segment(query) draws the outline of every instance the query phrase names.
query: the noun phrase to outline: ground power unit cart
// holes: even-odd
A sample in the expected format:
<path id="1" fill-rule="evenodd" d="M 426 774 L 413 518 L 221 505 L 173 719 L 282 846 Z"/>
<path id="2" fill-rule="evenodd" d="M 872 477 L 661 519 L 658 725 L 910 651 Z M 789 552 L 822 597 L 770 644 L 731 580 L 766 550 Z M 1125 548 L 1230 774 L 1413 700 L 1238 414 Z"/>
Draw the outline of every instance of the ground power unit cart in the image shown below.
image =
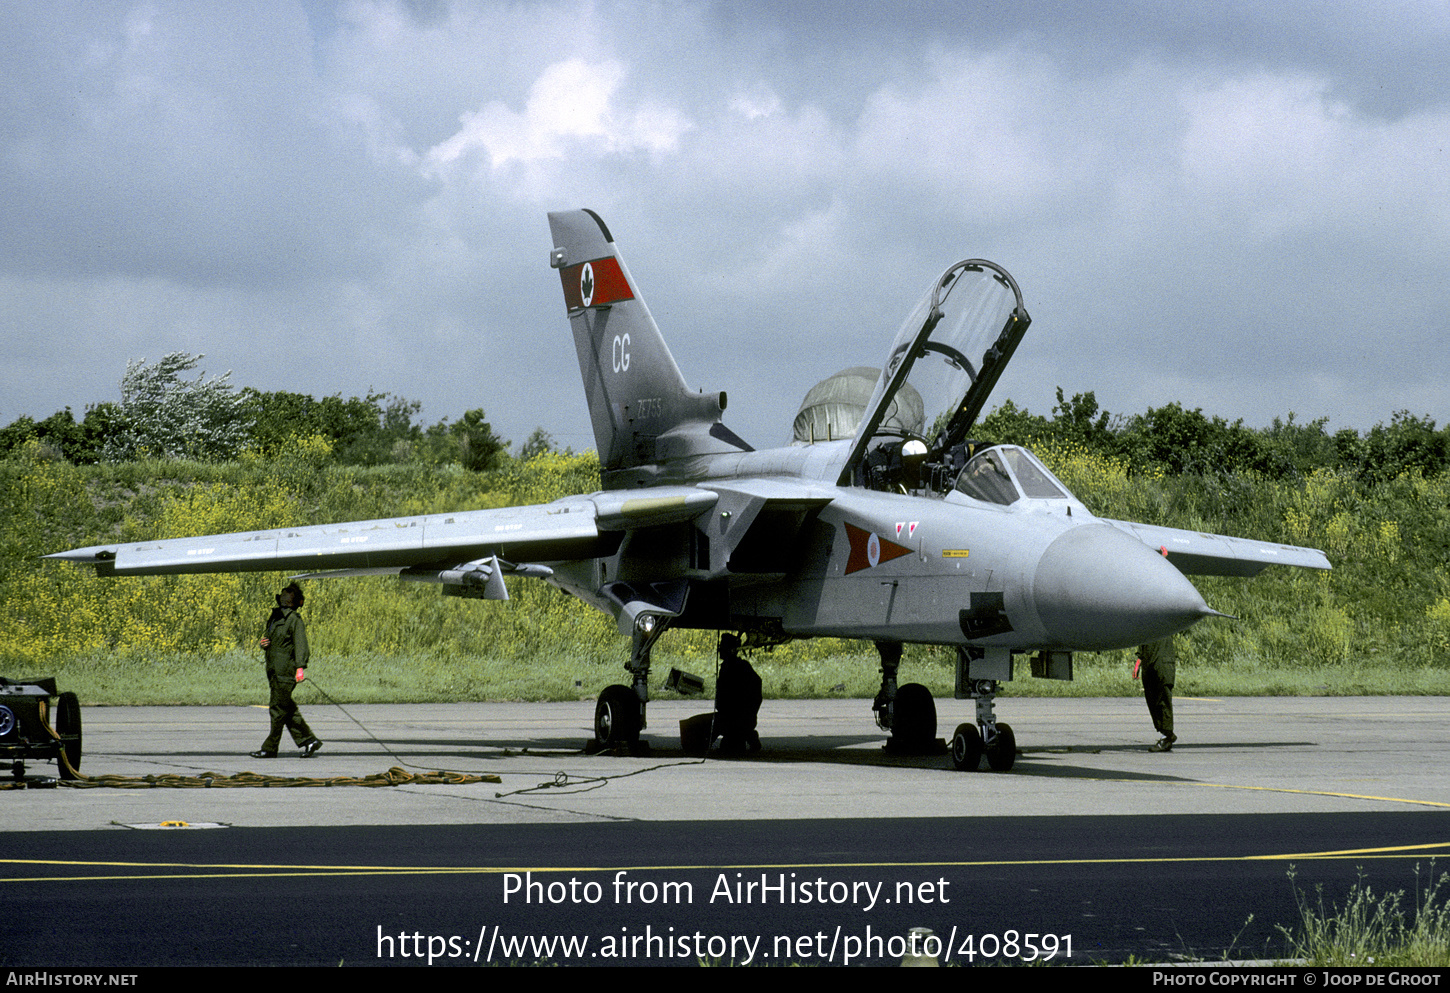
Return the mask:
<path id="1" fill-rule="evenodd" d="M 75 692 L 59 693 L 53 677 L 22 681 L 0 678 L 0 762 L 9 762 L 14 780 L 24 779 L 26 759 L 57 761 L 60 779 L 78 779 L 82 750 L 82 728 L 80 707 Z M 53 726 L 50 717 L 53 700 L 55 717 Z"/>

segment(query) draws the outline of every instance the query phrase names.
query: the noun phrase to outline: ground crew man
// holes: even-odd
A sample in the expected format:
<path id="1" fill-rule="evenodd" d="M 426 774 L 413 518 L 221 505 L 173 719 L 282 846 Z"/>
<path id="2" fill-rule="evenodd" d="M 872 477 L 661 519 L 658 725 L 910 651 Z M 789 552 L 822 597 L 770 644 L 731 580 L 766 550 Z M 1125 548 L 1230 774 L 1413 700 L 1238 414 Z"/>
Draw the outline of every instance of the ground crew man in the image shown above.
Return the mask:
<path id="1" fill-rule="evenodd" d="M 761 744 L 757 729 L 758 713 L 763 699 L 761 679 L 752 666 L 739 653 L 740 639 L 732 634 L 723 634 L 720 639 L 718 649 L 720 664 L 717 680 L 715 701 L 716 707 L 713 736 L 721 738 L 721 751 L 730 754 L 760 751 Z"/>
<path id="2" fill-rule="evenodd" d="M 1162 737 L 1148 749 L 1152 752 L 1169 752 L 1177 739 L 1173 729 L 1173 706 L 1172 695 L 1176 674 L 1176 652 L 1171 636 L 1140 646 L 1138 657 L 1146 703 L 1155 728 Z"/>
<path id="3" fill-rule="evenodd" d="M 277 605 L 270 614 L 260 646 L 264 651 L 264 660 L 270 688 L 269 710 L 271 721 L 270 733 L 260 749 L 249 754 L 256 758 L 275 758 L 284 728 L 288 731 L 304 757 L 309 757 L 323 746 L 311 731 L 292 697 L 296 685 L 304 680 L 304 671 L 310 658 L 304 622 L 297 612 L 304 602 L 304 594 L 295 581 L 277 595 Z"/>

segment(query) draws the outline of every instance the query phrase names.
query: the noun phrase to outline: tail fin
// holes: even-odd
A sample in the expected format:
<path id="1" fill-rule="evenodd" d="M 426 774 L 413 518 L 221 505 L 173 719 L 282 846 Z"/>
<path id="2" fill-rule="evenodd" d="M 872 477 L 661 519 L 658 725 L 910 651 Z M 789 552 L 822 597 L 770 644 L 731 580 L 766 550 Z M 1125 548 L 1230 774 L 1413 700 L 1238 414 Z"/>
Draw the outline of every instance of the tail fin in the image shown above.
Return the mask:
<path id="1" fill-rule="evenodd" d="M 726 403 L 725 393 L 701 393 L 689 390 L 602 219 L 589 209 L 548 214 L 554 245 L 550 266 L 559 269 L 606 487 L 638 485 L 646 480 L 641 473 L 637 482 L 609 478 L 612 472 L 656 465 L 675 459 L 719 453 L 750 451 L 749 447 L 719 422 Z"/>

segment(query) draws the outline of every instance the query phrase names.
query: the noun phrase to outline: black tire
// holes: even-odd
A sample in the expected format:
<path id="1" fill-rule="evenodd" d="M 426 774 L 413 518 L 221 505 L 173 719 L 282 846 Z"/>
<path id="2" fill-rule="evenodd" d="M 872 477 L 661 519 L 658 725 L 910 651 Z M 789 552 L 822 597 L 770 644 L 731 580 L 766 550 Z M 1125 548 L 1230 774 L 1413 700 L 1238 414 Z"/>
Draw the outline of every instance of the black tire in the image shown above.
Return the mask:
<path id="1" fill-rule="evenodd" d="M 621 745 L 631 745 L 638 741 L 640 732 L 639 701 L 633 690 L 625 686 L 616 684 L 606 687 L 600 694 L 596 708 L 594 726 L 596 739 L 601 746 L 609 747 Z"/>
<path id="2" fill-rule="evenodd" d="M 81 711 L 77 695 L 71 691 L 59 694 L 54 731 L 62 739 L 62 748 L 66 761 L 60 764 L 61 778 L 72 778 L 71 772 L 78 773 L 81 767 L 82 751 L 82 724 Z"/>
<path id="3" fill-rule="evenodd" d="M 986 749 L 986 753 L 989 765 L 992 770 L 999 772 L 1010 771 L 1015 762 L 1016 752 L 1015 736 L 1010 725 L 998 723 L 996 727 L 997 733 L 992 742 Z"/>
<path id="4" fill-rule="evenodd" d="M 936 737 L 937 719 L 934 701 L 929 690 L 923 684 L 909 683 L 898 688 L 893 706 L 892 723 L 893 738 L 900 745 L 915 749 L 923 749 L 931 745 Z"/>
<path id="5" fill-rule="evenodd" d="M 978 770 L 983 752 L 983 742 L 976 724 L 961 724 L 956 728 L 951 745 L 951 752 L 954 768 L 959 771 L 969 771 L 974 772 Z"/>

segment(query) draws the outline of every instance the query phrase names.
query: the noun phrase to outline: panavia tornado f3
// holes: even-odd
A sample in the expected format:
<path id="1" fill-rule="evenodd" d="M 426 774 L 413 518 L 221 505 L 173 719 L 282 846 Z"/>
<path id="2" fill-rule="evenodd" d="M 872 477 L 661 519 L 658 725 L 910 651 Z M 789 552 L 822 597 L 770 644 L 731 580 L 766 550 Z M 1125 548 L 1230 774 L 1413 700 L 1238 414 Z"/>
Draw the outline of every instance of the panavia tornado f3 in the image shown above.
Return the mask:
<path id="1" fill-rule="evenodd" d="M 558 272 L 585 388 L 602 470 L 602 491 L 539 505 L 84 548 L 49 556 L 94 566 L 105 576 L 286 570 L 312 577 L 382 575 L 439 583 L 449 595 L 507 600 L 504 576 L 539 577 L 609 614 L 633 644 L 626 666 L 631 684 L 606 687 L 597 700 L 594 733 L 602 746 L 634 745 L 646 724 L 651 648 L 669 627 L 711 629 L 750 648 L 817 636 L 871 640 L 879 651 L 883 682 L 872 709 L 897 748 L 928 751 L 936 741 L 936 705 L 925 687 L 895 680 L 904 642 L 956 648 L 956 698 L 975 700 L 975 718 L 957 728 L 950 747 L 956 768 L 1009 770 L 1016 754 L 1014 733 L 994 718 L 994 694 L 1013 673 L 1013 655 L 1029 655 L 1033 676 L 1071 679 L 1073 652 L 1127 648 L 1171 635 L 1215 614 L 1185 575 L 1253 576 L 1269 565 L 1331 568 L 1319 550 L 1098 518 L 1026 448 L 972 441 L 967 434 L 1030 323 L 1017 283 L 1001 266 L 977 258 L 956 263 L 936 278 L 891 343 L 882 369 L 851 368 L 812 389 L 797 417 L 792 445 L 757 451 L 722 423 L 726 395 L 689 389 L 602 219 L 590 210 L 551 213 L 551 266 Z M 717 700 L 718 718 L 735 705 Z"/>

